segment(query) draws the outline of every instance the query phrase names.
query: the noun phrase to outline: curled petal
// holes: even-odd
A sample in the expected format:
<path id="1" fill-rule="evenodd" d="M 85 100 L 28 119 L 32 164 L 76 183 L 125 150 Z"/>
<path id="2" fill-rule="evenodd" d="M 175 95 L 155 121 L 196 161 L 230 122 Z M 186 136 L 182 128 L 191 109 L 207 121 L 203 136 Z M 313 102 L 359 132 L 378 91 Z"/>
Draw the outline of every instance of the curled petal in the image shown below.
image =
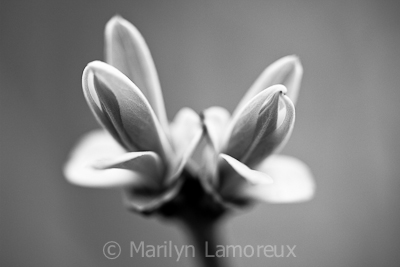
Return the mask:
<path id="1" fill-rule="evenodd" d="M 134 82 L 142 91 L 148 99 L 164 130 L 168 134 L 168 123 L 161 89 L 156 69 L 149 49 L 144 39 L 138 30 L 129 22 L 124 19 L 120 16 L 115 16 L 106 24 L 105 37 L 105 47 L 106 61 L 111 65 L 117 68 Z"/>
<path id="2" fill-rule="evenodd" d="M 289 138 L 292 132 L 295 120 L 295 111 L 294 106 L 290 99 L 285 95 L 280 95 L 280 101 L 281 99 L 285 108 L 285 116 L 281 124 L 277 126 L 277 128 L 272 131 L 263 129 L 265 126 L 258 124 L 255 132 L 257 133 L 252 144 L 242 159 L 242 161 L 250 166 L 254 166 L 271 154 L 281 149 L 285 145 Z M 275 124 L 276 127 L 276 121 Z"/>
<path id="3" fill-rule="evenodd" d="M 201 123 L 199 115 L 196 112 L 189 108 L 182 108 L 176 115 L 173 121 L 170 126 L 171 139 L 173 143 L 177 155 L 182 155 L 189 145 L 193 139 L 196 134 L 201 130 Z"/>
<path id="4" fill-rule="evenodd" d="M 277 153 L 285 146 L 291 135 L 294 127 L 295 119 L 295 108 L 293 103 L 289 97 L 285 95 L 282 95 L 281 99 L 283 100 L 284 106 L 285 107 L 284 118 L 282 119 L 282 123 L 278 124 L 278 125 L 277 129 L 273 132 L 271 136 L 271 140 L 275 140 L 274 141 L 275 146 L 272 149 L 272 151 L 267 153 Z"/>
<path id="5" fill-rule="evenodd" d="M 290 55 L 282 58 L 276 61 L 265 69 L 252 85 L 240 102 L 235 110 L 234 114 L 238 111 L 252 98 L 257 94 L 263 90 L 275 84 L 283 84 L 287 89 L 287 94 L 294 103 L 296 103 L 298 94 L 299 91 L 303 73 L 303 69 L 300 61 L 298 57 L 294 55 Z"/>
<path id="6" fill-rule="evenodd" d="M 124 147 L 131 151 L 153 151 L 160 155 L 163 159 L 168 159 L 173 153 L 169 143 L 149 103 L 141 92 L 128 78 L 115 68 L 105 63 L 96 61 L 89 64 L 85 69 L 83 75 L 83 89 L 86 91 L 85 96 L 90 94 L 100 103 L 100 107 L 96 100 L 94 101 L 98 109 L 101 109 L 104 115 L 110 123 L 105 125 L 112 133 L 116 133 L 119 137 L 117 140 L 121 142 Z M 109 129 L 109 125 L 113 125 L 113 129 Z M 92 105 L 94 103 L 87 101 Z"/>
<path id="7" fill-rule="evenodd" d="M 72 152 L 70 158 L 64 168 L 64 174 L 71 183 L 82 186 L 95 187 L 117 187 L 142 184 L 140 185 L 154 186 L 155 182 L 160 179 L 159 176 L 162 170 L 159 157 L 154 152 L 134 152 L 128 153 L 106 132 L 102 130 L 96 130 L 85 135 Z"/>
<path id="8" fill-rule="evenodd" d="M 126 149 L 135 152 L 136 148 L 130 146 L 128 139 L 124 131 L 115 128 L 112 122 L 108 116 L 103 112 L 100 101 L 95 90 L 93 86 L 89 86 L 83 77 L 83 92 L 86 100 L 92 112 L 97 120 L 104 128 L 108 130 L 108 131 L 120 145 Z"/>
<path id="9" fill-rule="evenodd" d="M 269 136 L 276 128 L 278 113 L 278 103 L 281 93 L 286 93 L 286 88 L 282 85 L 275 85 L 266 89 L 251 99 L 239 112 L 235 114 L 233 119 L 228 127 L 226 140 L 227 140 L 224 151 L 227 154 L 244 162 L 243 157 L 252 153 L 255 147 L 261 146 L 265 136 Z"/>
<path id="10" fill-rule="evenodd" d="M 212 144 L 215 151 L 219 152 L 221 150 L 222 142 L 222 138 L 230 119 L 230 115 L 228 111 L 221 107 L 210 107 L 202 112 L 204 126 L 205 126 L 207 131 L 206 133 Z"/>
<path id="11" fill-rule="evenodd" d="M 260 164 L 256 169 L 271 176 L 275 183 L 269 185 L 247 186 L 241 188 L 240 195 L 254 199 L 260 200 L 273 203 L 283 203 L 298 202 L 310 200 L 313 196 L 315 191 L 315 185 L 313 177 L 308 167 L 301 161 L 295 158 L 287 156 L 271 156 Z"/>

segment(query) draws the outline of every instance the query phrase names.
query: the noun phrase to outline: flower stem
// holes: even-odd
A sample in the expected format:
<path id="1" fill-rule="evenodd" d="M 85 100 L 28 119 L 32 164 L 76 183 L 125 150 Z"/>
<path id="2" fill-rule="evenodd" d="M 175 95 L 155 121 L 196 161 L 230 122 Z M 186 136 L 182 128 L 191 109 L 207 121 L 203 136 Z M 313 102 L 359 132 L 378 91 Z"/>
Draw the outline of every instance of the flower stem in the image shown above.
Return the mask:
<path id="1" fill-rule="evenodd" d="M 195 248 L 195 257 L 199 267 L 221 267 L 228 266 L 224 257 L 216 257 L 217 245 L 223 245 L 220 239 L 221 232 L 219 227 L 227 211 L 225 207 L 220 203 L 216 202 L 214 198 L 205 192 L 203 187 L 200 183 L 200 178 L 196 178 L 186 171 L 183 174 L 186 178 L 179 193 L 174 200 L 166 204 L 158 211 L 164 218 L 168 218 L 176 221 L 181 224 L 189 237 L 189 241 Z"/>
<path id="2" fill-rule="evenodd" d="M 220 221 L 210 220 L 199 218 L 195 221 L 193 217 L 188 220 L 183 220 L 184 228 L 188 235 L 189 239 L 191 243 L 189 243 L 195 247 L 195 258 L 197 262 L 199 267 L 221 267 L 228 266 L 226 258 L 216 256 L 217 245 L 223 245 L 220 238 L 221 233 L 219 228 L 220 224 Z"/>

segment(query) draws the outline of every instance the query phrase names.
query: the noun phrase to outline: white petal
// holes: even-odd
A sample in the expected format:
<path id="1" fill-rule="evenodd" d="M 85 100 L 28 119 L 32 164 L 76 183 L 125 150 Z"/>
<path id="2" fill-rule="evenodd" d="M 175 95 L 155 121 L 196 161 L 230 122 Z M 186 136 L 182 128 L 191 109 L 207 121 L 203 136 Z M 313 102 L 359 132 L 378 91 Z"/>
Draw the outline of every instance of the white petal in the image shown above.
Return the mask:
<path id="1" fill-rule="evenodd" d="M 294 127 L 295 119 L 295 108 L 293 103 L 290 98 L 285 95 L 283 95 L 281 99 L 282 99 L 285 106 L 284 117 L 284 118 L 280 120 L 282 121 L 278 126 L 278 127 L 274 133 L 273 132 L 273 137 L 276 141 L 278 145 L 274 148 L 273 153 L 277 153 L 285 146 L 291 135 Z M 282 113 L 280 112 L 279 116 Z"/>
<path id="2" fill-rule="evenodd" d="M 244 96 L 238 105 L 234 113 L 238 112 L 244 104 L 248 102 L 250 99 L 263 90 L 275 84 L 283 84 L 288 90 L 287 94 L 295 104 L 296 103 L 298 94 L 299 91 L 303 73 L 303 69 L 300 61 L 297 56 L 291 55 L 282 58 L 276 61 L 265 69 L 253 84 Z"/>
<path id="3" fill-rule="evenodd" d="M 105 32 L 105 45 L 106 61 L 111 65 L 118 69 L 132 80 L 143 92 L 148 99 L 150 104 L 154 110 L 164 130 L 168 134 L 168 123 L 161 89 L 156 69 L 149 49 L 144 39 L 140 33 L 131 23 L 119 16 L 114 16 L 107 24 Z"/>
<path id="4" fill-rule="evenodd" d="M 267 174 L 266 173 L 255 170 L 250 169 L 249 167 L 239 161 L 228 155 L 224 154 L 220 154 L 220 158 L 221 158 L 227 162 L 237 174 L 238 174 L 251 184 L 257 185 L 261 185 L 270 184 L 274 182 L 272 178 Z"/>
<path id="5" fill-rule="evenodd" d="M 280 125 L 271 125 L 276 127 L 273 131 L 263 130 L 264 126 L 257 127 L 255 132 L 258 136 L 254 136 L 254 140 L 251 146 L 248 150 L 246 154 L 240 160 L 245 163 L 252 167 L 258 164 L 268 156 L 284 147 L 291 135 L 293 128 L 295 120 L 295 111 L 294 106 L 289 97 L 285 95 L 281 94 L 279 100 L 282 101 L 284 108 L 284 112 L 279 112 L 278 115 L 283 113 L 284 117 L 280 120 L 282 121 Z"/>
<path id="6" fill-rule="evenodd" d="M 84 136 L 72 152 L 70 158 L 64 168 L 64 173 L 68 181 L 76 185 L 92 187 L 118 187 L 139 184 L 145 184 L 149 186 L 159 180 L 157 176 L 161 171 L 160 160 L 157 155 L 152 152 L 134 152 L 128 153 L 105 131 L 101 130 L 97 130 L 89 133 Z M 135 159 L 138 159 L 138 163 L 134 163 Z M 130 168 L 131 170 L 121 169 L 123 168 Z"/>
<path id="7" fill-rule="evenodd" d="M 170 125 L 170 130 L 171 136 L 174 146 L 177 155 L 182 155 L 189 145 L 195 136 L 199 131 L 202 127 L 199 115 L 196 112 L 189 108 L 182 108 L 176 115 L 173 121 Z"/>
<path id="8" fill-rule="evenodd" d="M 194 135 L 192 139 L 184 151 L 179 155 L 178 156 L 172 166 L 166 179 L 166 184 L 169 185 L 174 182 L 179 178 L 182 171 L 200 142 L 202 138 L 203 135 L 203 131 L 200 127 Z"/>
<path id="9" fill-rule="evenodd" d="M 227 126 L 230 120 L 230 113 L 225 109 L 221 107 L 211 107 L 203 111 L 203 117 L 204 115 L 203 121 L 205 126 L 207 130 L 207 134 L 215 150 L 215 151 L 219 152 L 221 148 L 223 141 L 222 139 Z"/>
<path id="10" fill-rule="evenodd" d="M 114 127 L 114 130 L 129 150 L 150 151 L 154 151 L 167 160 L 174 154 L 168 140 L 147 100 L 140 90 L 122 73 L 118 70 L 110 65 L 99 61 L 95 61 L 88 64 L 84 71 L 82 81 L 84 91 L 87 91 L 96 93 L 104 112 Z"/>
<path id="11" fill-rule="evenodd" d="M 271 176 L 274 181 L 274 183 L 270 185 L 256 186 L 251 186 L 243 187 L 240 193 L 247 197 L 273 203 L 283 203 L 298 202 L 310 200 L 313 196 L 315 191 L 315 185 L 313 177 L 309 168 L 301 161 L 295 158 L 287 156 L 271 156 L 259 165 L 257 169 Z"/>
<path id="12" fill-rule="evenodd" d="M 89 73 L 86 78 L 84 75 L 82 80 L 83 88 L 83 92 L 88 105 L 95 117 L 101 126 L 102 125 L 114 138 L 114 139 L 118 141 L 120 145 L 127 149 L 134 150 L 134 149 L 127 146 L 126 136 L 117 131 L 117 130 L 108 117 L 102 109 L 100 101 L 95 90 L 93 86 L 89 86 L 88 80 L 93 80 L 93 73 Z"/>
<path id="13" fill-rule="evenodd" d="M 266 132 L 267 135 L 276 128 L 277 110 L 277 103 L 274 97 L 278 92 L 286 93 L 286 88 L 282 85 L 274 85 L 259 93 L 247 102 L 238 112 L 234 114 L 232 119 L 227 128 L 224 138 L 227 142 L 227 143 L 223 145 L 223 152 L 243 161 L 242 159 L 246 153 L 250 153 L 249 149 L 258 133 L 258 131 Z M 272 109 L 268 109 L 269 106 Z"/>

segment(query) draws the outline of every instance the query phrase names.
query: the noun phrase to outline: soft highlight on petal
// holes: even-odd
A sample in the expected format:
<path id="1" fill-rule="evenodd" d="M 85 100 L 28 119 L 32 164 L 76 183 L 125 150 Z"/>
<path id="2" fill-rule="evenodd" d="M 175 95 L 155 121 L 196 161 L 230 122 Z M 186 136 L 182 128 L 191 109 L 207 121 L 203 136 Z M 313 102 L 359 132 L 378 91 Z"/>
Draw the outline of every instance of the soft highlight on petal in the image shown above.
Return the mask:
<path id="1" fill-rule="evenodd" d="M 252 167 L 257 164 L 271 154 L 284 147 L 290 136 L 292 132 L 294 124 L 295 118 L 295 113 L 294 106 L 290 100 L 286 95 L 280 94 L 279 99 L 284 107 L 285 112 L 281 112 L 286 116 L 278 127 L 276 121 L 278 113 L 274 114 L 275 119 L 272 131 L 267 129 L 262 125 L 257 125 L 256 132 L 257 134 L 254 138 L 252 144 L 244 156 L 241 160 L 246 164 Z M 276 113 L 278 107 L 277 108 L 277 105 L 274 107 Z"/>
<path id="2" fill-rule="evenodd" d="M 165 159 L 168 159 L 173 153 L 169 143 L 149 103 L 141 92 L 128 78 L 115 68 L 103 62 L 96 61 L 91 63 L 85 68 L 83 76 L 83 81 L 84 90 L 89 91 L 86 87 L 94 89 L 102 106 L 101 107 L 103 111 L 107 116 L 123 141 L 123 142 L 128 143 L 127 147 L 143 151 L 154 151 Z"/>
<path id="3" fill-rule="evenodd" d="M 278 60 L 273 63 L 264 70 L 256 80 L 244 96 L 238 105 L 234 113 L 238 112 L 250 99 L 263 90 L 275 84 L 283 84 L 287 89 L 287 94 L 295 104 L 296 103 L 298 94 L 300 87 L 303 73 L 303 69 L 300 61 L 298 57 L 294 55 L 289 55 Z"/>
<path id="4" fill-rule="evenodd" d="M 72 152 L 69 159 L 64 167 L 64 173 L 68 181 L 76 185 L 91 187 L 118 187 L 130 185 L 143 182 L 144 178 L 142 174 L 133 172 L 128 170 L 114 168 L 110 169 L 99 168 L 99 164 L 111 159 L 120 157 L 126 152 L 105 130 L 98 130 L 87 133 L 80 141 Z"/>
<path id="5" fill-rule="evenodd" d="M 147 151 L 143 152 L 129 152 L 115 158 L 104 160 L 98 161 L 95 166 L 96 168 L 105 170 L 107 169 L 114 168 L 125 169 L 130 170 L 144 178 L 143 184 L 147 185 L 151 185 L 156 188 L 160 186 L 162 182 L 163 174 L 164 176 L 165 167 L 160 158 L 157 154 L 151 151 Z"/>
<path id="6" fill-rule="evenodd" d="M 283 147 L 285 146 L 289 139 L 293 131 L 295 120 L 295 108 L 293 103 L 290 98 L 285 95 L 282 95 L 281 100 L 282 98 L 285 108 L 285 116 L 281 124 L 279 124 L 277 129 L 272 133 L 271 140 L 274 140 L 275 145 L 271 153 L 276 153 L 280 152 Z"/>
<path id="7" fill-rule="evenodd" d="M 196 133 L 193 136 L 192 140 L 188 144 L 186 148 L 181 154 L 177 156 L 172 165 L 166 179 L 166 184 L 169 185 L 175 182 L 180 176 L 185 166 L 188 162 L 193 153 L 197 147 L 202 138 L 203 134 L 203 130 L 202 129 L 198 129 Z"/>
<path id="8" fill-rule="evenodd" d="M 82 80 L 82 86 L 84 95 L 88 105 L 95 117 L 101 126 L 102 125 L 109 132 L 120 145 L 126 149 L 132 151 L 136 148 L 129 148 L 129 143 L 126 139 L 125 134 L 117 131 L 109 117 L 106 115 L 102 109 L 100 101 L 94 88 L 94 86 L 91 86 L 89 82 L 91 80 L 92 82 L 94 78 L 92 73 L 84 73 Z"/>
<path id="9" fill-rule="evenodd" d="M 175 149 L 176 155 L 182 155 L 189 145 L 193 139 L 196 134 L 202 129 L 201 121 L 199 116 L 196 112 L 189 108 L 182 108 L 176 115 L 173 121 L 170 125 L 171 140 L 172 140 Z"/>
<path id="10" fill-rule="evenodd" d="M 242 188 L 240 194 L 253 199 L 274 203 L 286 203 L 306 201 L 311 199 L 314 195 L 315 191 L 315 185 L 313 177 L 309 168 L 301 161 L 295 158 L 287 156 L 271 156 L 259 165 L 256 169 L 271 176 L 274 181 L 274 183 L 270 185 L 248 186 Z"/>
<path id="11" fill-rule="evenodd" d="M 107 62 L 118 69 L 133 81 L 148 99 L 150 104 L 154 110 L 165 132 L 168 134 L 168 122 L 160 84 L 157 72 L 149 49 L 144 39 L 140 33 L 131 23 L 119 16 L 115 16 L 106 24 L 105 37 L 105 54 Z"/>
<path id="12" fill-rule="evenodd" d="M 205 126 L 207 131 L 206 133 L 212 144 L 215 151 L 218 152 L 221 150 L 222 142 L 223 142 L 222 138 L 230 119 L 230 113 L 225 109 L 221 107 L 210 107 L 202 112 L 204 126 Z"/>
<path id="13" fill-rule="evenodd" d="M 286 88 L 282 85 L 274 85 L 264 90 L 255 96 L 245 105 L 242 108 L 239 112 L 235 114 L 231 122 L 225 135 L 226 145 L 225 143 L 223 152 L 242 161 L 242 158 L 247 154 L 252 153 L 248 149 L 252 149 L 252 144 L 256 141 L 255 147 L 257 146 L 262 135 L 269 135 L 272 131 L 276 129 L 276 123 L 278 115 L 277 104 L 277 100 L 278 94 L 286 92 Z"/>
<path id="14" fill-rule="evenodd" d="M 230 156 L 225 154 L 220 154 L 220 158 L 221 158 L 227 162 L 237 174 L 244 178 L 247 181 L 252 184 L 262 185 L 269 184 L 273 183 L 274 182 L 272 178 L 267 174 L 266 173 L 255 170 L 250 169 L 250 168 L 241 162 Z"/>

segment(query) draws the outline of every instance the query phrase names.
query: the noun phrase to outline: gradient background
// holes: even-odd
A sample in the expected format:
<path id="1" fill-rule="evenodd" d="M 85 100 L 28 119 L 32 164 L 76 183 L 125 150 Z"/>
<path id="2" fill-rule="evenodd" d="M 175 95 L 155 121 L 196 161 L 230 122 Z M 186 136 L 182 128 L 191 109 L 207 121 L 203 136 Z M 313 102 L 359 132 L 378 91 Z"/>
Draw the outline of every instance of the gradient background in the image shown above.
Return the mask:
<path id="1" fill-rule="evenodd" d="M 158 245 L 170 240 L 177 245 L 188 244 L 177 226 L 127 212 L 122 205 L 120 191 L 80 188 L 67 184 L 60 170 L 76 140 L 87 131 L 98 127 L 84 100 L 81 88 L 81 72 L 88 62 L 103 58 L 103 31 L 106 23 L 116 12 L 129 20 L 142 32 L 150 48 L 160 76 L 169 119 L 182 107 L 188 106 L 198 111 L 213 105 L 220 105 L 232 111 L 246 90 L 265 67 L 282 56 L 295 53 L 301 58 L 305 73 L 297 109 L 297 119 L 294 133 L 283 153 L 299 157 L 311 167 L 317 184 L 317 193 L 313 201 L 301 204 L 279 205 L 260 204 L 229 219 L 224 226 L 227 244 L 258 245 L 296 245 L 296 258 L 234 258 L 234 266 L 397 266 L 400 262 L 400 139 L 400 29 L 399 4 L 394 1 L 113 1 L 8 1 L 0 0 L 1 182 L 1 248 L 1 266 L 186 266 L 192 264 L 192 259 L 184 259 L 177 263 L 174 258 L 129 258 L 129 241 Z M 116 260 L 107 260 L 102 253 L 103 245 L 112 239 L 122 245 L 122 255 Z"/>

